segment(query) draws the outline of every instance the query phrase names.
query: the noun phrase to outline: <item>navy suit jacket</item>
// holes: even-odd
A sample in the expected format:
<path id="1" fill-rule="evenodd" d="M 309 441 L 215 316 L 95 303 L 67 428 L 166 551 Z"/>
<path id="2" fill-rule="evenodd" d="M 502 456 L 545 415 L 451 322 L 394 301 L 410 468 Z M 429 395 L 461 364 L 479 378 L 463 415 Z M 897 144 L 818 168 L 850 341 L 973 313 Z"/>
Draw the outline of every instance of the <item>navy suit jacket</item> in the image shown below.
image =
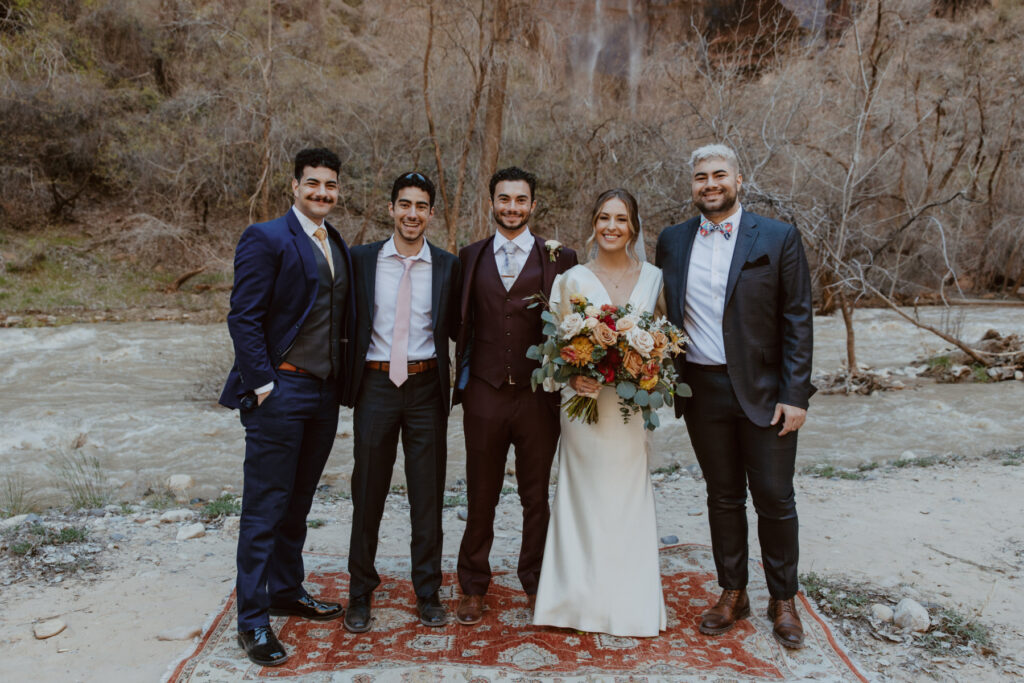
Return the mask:
<path id="1" fill-rule="evenodd" d="M 433 338 L 438 362 L 437 371 L 441 390 L 446 406 L 450 408 L 450 375 L 449 340 L 454 339 L 459 326 L 458 298 L 461 290 L 461 266 L 457 257 L 427 241 L 431 256 L 432 275 L 431 288 L 431 314 L 433 325 Z M 379 252 L 387 240 L 353 247 L 351 252 L 355 275 L 353 285 L 355 296 L 358 325 L 353 333 L 351 379 L 347 405 L 352 406 L 357 399 L 372 335 L 375 297 L 376 272 Z"/>
<path id="2" fill-rule="evenodd" d="M 809 268 L 800 235 L 794 226 L 743 210 L 727 281 L 722 328 L 728 373 L 739 402 L 748 418 L 757 425 L 767 428 L 773 416 L 776 402 L 807 409 L 810 396 L 816 391 L 810 380 L 813 343 L 812 326 L 813 322 Z M 690 251 L 700 224 L 699 216 L 663 230 L 657 242 L 656 265 L 663 269 L 665 297 L 669 321 L 683 328 Z M 681 379 L 685 380 L 684 357 L 676 359 Z M 684 399 L 675 403 L 677 416 L 681 416 Z"/>
<path id="3" fill-rule="evenodd" d="M 290 349 L 315 300 L 319 284 L 316 261 L 313 251 L 316 247 L 302 228 L 292 209 L 283 216 L 267 222 L 249 225 L 239 239 L 234 258 L 234 283 L 227 322 L 235 352 L 235 360 L 220 398 L 220 403 L 230 408 L 238 408 L 242 397 L 260 387 L 277 380 L 276 369 Z M 337 230 L 325 223 L 329 238 L 344 256 L 342 263 L 333 264 L 347 269 L 350 285 L 344 326 L 341 332 L 342 368 L 337 374 L 339 403 L 343 402 L 347 384 L 348 352 L 348 334 L 354 326 L 355 307 L 351 257 L 347 246 Z"/>

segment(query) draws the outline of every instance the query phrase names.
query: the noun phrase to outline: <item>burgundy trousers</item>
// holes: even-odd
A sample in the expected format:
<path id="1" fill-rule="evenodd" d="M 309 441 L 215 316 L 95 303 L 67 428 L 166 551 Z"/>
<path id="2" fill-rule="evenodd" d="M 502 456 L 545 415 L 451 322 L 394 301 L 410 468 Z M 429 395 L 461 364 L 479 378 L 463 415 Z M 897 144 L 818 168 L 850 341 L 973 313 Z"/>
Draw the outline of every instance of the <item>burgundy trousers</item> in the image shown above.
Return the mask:
<path id="1" fill-rule="evenodd" d="M 505 385 L 498 389 L 475 377 L 471 377 L 463 394 L 467 482 L 468 518 L 458 557 L 458 576 L 463 595 L 481 595 L 486 594 L 492 575 L 488 557 L 494 539 L 493 522 L 503 483 L 509 446 L 515 446 L 515 468 L 519 495 L 523 510 L 522 539 L 517 573 L 526 594 L 536 594 L 549 519 L 548 489 L 552 464 L 559 437 L 559 396 L 542 391 L 532 392 L 529 384 Z"/>

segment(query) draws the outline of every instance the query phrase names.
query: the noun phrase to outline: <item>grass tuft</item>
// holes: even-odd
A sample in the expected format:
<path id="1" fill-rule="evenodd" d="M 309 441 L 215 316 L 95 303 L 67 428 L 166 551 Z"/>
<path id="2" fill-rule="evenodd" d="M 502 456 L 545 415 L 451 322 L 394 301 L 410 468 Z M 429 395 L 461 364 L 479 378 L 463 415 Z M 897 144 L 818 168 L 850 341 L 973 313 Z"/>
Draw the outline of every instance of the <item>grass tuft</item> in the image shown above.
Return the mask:
<path id="1" fill-rule="evenodd" d="M 231 516 L 240 514 L 241 508 L 241 503 L 239 499 L 230 494 L 223 494 L 218 498 L 205 504 L 201 514 L 208 519 L 214 519 L 226 516 Z"/>
<path id="2" fill-rule="evenodd" d="M 7 473 L 0 481 L 0 517 L 10 517 L 35 511 L 36 507 L 35 498 L 33 494 L 28 488 L 23 476 L 17 473 Z"/>
<path id="3" fill-rule="evenodd" d="M 69 496 L 71 505 L 76 508 L 96 508 L 104 506 L 109 500 L 111 493 L 107 477 L 98 457 L 78 450 L 62 450 L 52 456 L 49 467 L 57 476 L 58 484 Z"/>

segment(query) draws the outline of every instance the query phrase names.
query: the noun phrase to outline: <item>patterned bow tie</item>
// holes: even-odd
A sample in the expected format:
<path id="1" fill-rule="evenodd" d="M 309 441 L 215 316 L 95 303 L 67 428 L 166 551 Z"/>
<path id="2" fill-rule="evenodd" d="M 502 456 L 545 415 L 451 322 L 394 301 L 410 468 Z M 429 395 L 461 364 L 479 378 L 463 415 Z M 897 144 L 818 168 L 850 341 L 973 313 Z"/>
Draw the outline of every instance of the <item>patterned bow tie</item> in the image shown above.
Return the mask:
<path id="1" fill-rule="evenodd" d="M 727 240 L 731 239 L 731 235 L 733 228 L 733 224 L 729 221 L 719 224 L 715 224 L 707 219 L 702 217 L 699 232 L 702 237 L 705 237 L 711 233 L 717 231 L 721 232 L 722 236 Z"/>

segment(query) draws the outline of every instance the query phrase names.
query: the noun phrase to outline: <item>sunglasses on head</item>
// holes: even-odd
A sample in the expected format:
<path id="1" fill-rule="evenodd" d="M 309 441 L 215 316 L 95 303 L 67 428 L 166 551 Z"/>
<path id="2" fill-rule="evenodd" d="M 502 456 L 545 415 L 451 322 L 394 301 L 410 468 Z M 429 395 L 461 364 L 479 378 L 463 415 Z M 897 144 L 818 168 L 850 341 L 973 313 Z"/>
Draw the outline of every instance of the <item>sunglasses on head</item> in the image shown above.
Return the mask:
<path id="1" fill-rule="evenodd" d="M 404 179 L 408 179 L 415 178 L 421 181 L 426 182 L 427 179 L 421 174 L 417 172 L 411 172 L 402 177 Z"/>

